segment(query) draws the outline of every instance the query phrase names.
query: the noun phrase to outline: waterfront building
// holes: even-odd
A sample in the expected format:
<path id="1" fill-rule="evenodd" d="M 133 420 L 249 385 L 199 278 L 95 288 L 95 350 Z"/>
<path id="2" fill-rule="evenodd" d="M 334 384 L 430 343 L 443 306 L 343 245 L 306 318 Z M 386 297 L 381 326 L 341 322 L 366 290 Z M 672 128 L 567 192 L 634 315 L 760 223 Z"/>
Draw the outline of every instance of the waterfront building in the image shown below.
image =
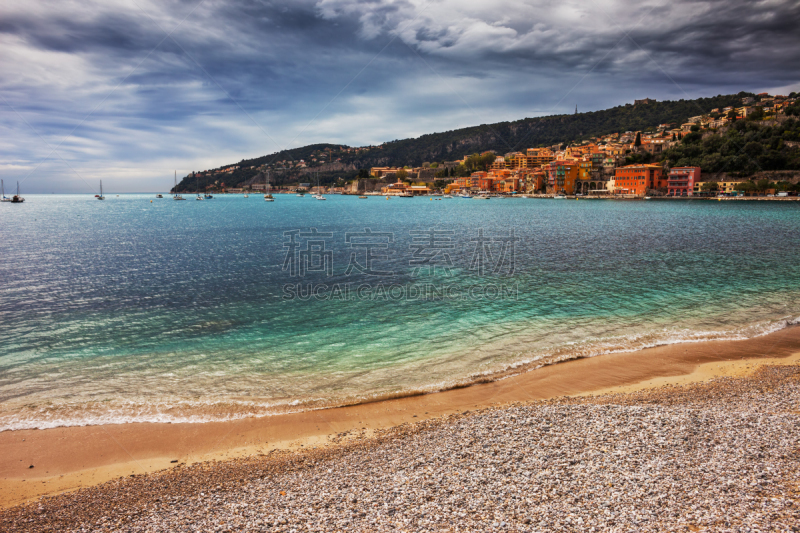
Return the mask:
<path id="1" fill-rule="evenodd" d="M 627 194 L 634 194 L 640 196 L 644 196 L 648 190 L 662 188 L 666 187 L 666 181 L 663 176 L 663 170 L 660 165 L 652 164 L 640 164 L 615 168 L 615 189 L 618 193 Z"/>
<path id="2" fill-rule="evenodd" d="M 667 182 L 668 196 L 693 196 L 695 189 L 695 183 L 700 182 L 701 172 L 701 167 L 673 167 L 669 172 Z"/>
<path id="3" fill-rule="evenodd" d="M 548 192 L 556 194 L 573 194 L 575 190 L 575 183 L 578 178 L 580 171 L 580 162 L 571 160 L 554 160 L 548 166 Z"/>

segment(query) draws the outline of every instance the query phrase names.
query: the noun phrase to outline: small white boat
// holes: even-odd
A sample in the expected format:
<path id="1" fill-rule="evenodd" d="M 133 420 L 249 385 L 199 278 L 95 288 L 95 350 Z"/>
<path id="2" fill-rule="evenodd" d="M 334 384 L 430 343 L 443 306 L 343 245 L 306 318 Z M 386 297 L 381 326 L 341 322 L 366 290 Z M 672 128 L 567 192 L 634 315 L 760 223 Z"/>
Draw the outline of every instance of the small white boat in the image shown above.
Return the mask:
<path id="1" fill-rule="evenodd" d="M 0 201 L 5 202 L 12 202 L 12 198 L 7 198 L 4 193 L 4 184 L 2 180 L 0 180 L 0 194 L 1 196 Z"/>
<path id="2" fill-rule="evenodd" d="M 644 198 L 645 200 L 649 200 L 652 198 L 648 196 L 645 196 Z"/>
<path id="3" fill-rule="evenodd" d="M 460 198 L 472 199 L 471 198 L 473 197 L 469 195 L 461 195 Z"/>
<path id="4" fill-rule="evenodd" d="M 244 193 L 243 197 L 245 198 L 249 198 L 249 194 L 245 193 Z"/>
<path id="5" fill-rule="evenodd" d="M 202 197 L 199 191 L 199 178 L 196 178 L 196 196 L 195 200 L 199 200 L 200 201 L 204 200 L 203 195 Z"/>
<path id="6" fill-rule="evenodd" d="M 156 198 L 160 199 L 164 197 L 163 196 L 162 194 L 158 194 L 157 193 Z"/>
<path id="7" fill-rule="evenodd" d="M 444 195 L 443 198 L 448 198 L 452 199 L 454 197 L 451 195 Z"/>
<path id="8" fill-rule="evenodd" d="M 175 192 L 173 196 L 173 200 L 180 201 L 187 200 L 181 196 L 181 195 L 177 193 L 177 185 L 176 170 L 174 176 L 175 183 L 174 190 Z"/>
<path id="9" fill-rule="evenodd" d="M 473 199 L 480 200 L 489 200 L 492 198 L 486 195 L 476 195 L 478 196 L 474 196 Z"/>
<path id="10" fill-rule="evenodd" d="M 554 199 L 566 199 L 566 196 L 564 195 L 558 194 L 554 196 Z"/>
<path id="11" fill-rule="evenodd" d="M 271 194 L 271 190 L 269 180 L 269 171 L 267 171 L 267 175 L 265 183 L 265 189 L 266 193 L 264 195 L 264 201 L 269 202 L 274 202 L 274 198 Z"/>

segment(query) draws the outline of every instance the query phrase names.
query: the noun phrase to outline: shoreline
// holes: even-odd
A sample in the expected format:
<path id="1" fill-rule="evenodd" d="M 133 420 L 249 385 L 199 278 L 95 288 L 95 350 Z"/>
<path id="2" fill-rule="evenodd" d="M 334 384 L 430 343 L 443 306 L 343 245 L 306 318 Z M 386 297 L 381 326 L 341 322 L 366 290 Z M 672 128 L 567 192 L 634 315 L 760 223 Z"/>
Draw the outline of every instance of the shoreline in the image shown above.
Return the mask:
<path id="1" fill-rule="evenodd" d="M 531 370 L 495 381 L 437 392 L 334 408 L 222 422 L 168 424 L 144 423 L 98 426 L 78 426 L 38 430 L 19 430 L 0 433 L 0 446 L 4 451 L 0 464 L 0 507 L 10 507 L 44 496 L 96 485 L 117 478 L 137 475 L 194 463 L 266 455 L 276 450 L 292 451 L 331 446 L 372 435 L 376 432 L 401 425 L 486 408 L 570 396 L 589 396 L 612 393 L 627 393 L 669 385 L 701 382 L 715 377 L 748 375 L 764 364 L 791 364 L 800 361 L 800 327 L 791 326 L 768 335 L 744 340 L 676 344 L 562 362 Z"/>

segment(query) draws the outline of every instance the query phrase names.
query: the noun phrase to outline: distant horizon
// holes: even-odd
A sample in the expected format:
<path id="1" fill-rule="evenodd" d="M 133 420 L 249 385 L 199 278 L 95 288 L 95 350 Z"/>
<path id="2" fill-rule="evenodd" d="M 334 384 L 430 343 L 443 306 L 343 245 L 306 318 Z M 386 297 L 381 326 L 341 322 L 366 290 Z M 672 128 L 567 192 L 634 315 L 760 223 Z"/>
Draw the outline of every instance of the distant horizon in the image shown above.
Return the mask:
<path id="1" fill-rule="evenodd" d="M 410 1 L 310 0 L 273 4 L 112 2 L 83 5 L 41 4 L 11 0 L 0 7 L 4 53 L 0 65 L 0 100 L 5 128 L 0 131 L 0 178 L 23 181 L 30 192 L 90 192 L 99 178 L 130 192 L 158 189 L 177 170 L 182 174 L 321 142 L 363 146 L 477 125 L 562 114 L 598 111 L 640 99 L 677 100 L 745 91 L 787 94 L 800 88 L 800 11 L 794 3 L 673 3 L 609 1 L 603 4 L 554 6 L 538 0 L 520 2 Z"/>

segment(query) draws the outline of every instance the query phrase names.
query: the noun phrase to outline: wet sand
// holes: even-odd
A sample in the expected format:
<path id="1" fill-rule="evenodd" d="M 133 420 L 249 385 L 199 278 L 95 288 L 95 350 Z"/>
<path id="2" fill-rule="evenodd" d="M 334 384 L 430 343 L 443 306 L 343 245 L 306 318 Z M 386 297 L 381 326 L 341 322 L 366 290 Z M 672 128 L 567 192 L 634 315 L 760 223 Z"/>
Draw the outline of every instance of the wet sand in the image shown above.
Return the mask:
<path id="1" fill-rule="evenodd" d="M 664 346 L 633 353 L 613 354 L 552 365 L 490 383 L 436 393 L 339 408 L 207 424 L 155 424 L 147 423 L 0 432 L 0 505 L 8 507 L 42 496 L 99 484 L 115 478 L 146 473 L 191 463 L 265 454 L 277 449 L 305 449 L 329 445 L 369 435 L 374 431 L 431 418 L 493 406 L 559 397 L 633 391 L 663 386 L 704 381 L 716 376 L 741 376 L 751 373 L 764 364 L 787 364 L 800 361 L 800 327 L 791 327 L 767 336 L 743 341 L 721 341 Z"/>

